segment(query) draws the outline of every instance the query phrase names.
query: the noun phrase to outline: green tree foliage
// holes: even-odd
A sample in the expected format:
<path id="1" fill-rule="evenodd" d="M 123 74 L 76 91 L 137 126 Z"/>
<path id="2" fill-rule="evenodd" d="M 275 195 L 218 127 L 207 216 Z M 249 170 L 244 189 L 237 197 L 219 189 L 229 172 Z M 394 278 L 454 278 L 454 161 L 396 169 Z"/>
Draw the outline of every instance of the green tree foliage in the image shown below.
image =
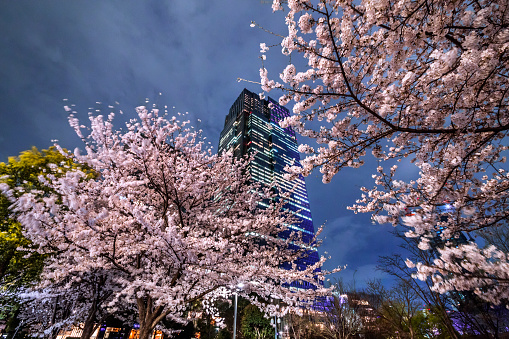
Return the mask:
<path id="1" fill-rule="evenodd" d="M 415 330 L 415 338 L 451 339 L 451 335 L 445 327 L 439 315 L 432 309 L 425 310 L 421 310 L 413 317 L 412 321 L 412 325 Z"/>
<path id="2" fill-rule="evenodd" d="M 269 339 L 273 337 L 274 333 L 274 329 L 270 322 L 264 315 L 255 305 L 249 305 L 244 308 L 243 315 L 241 321 L 241 329 L 243 336 L 247 339 Z"/>
<path id="3" fill-rule="evenodd" d="M 224 328 L 220 330 L 217 335 L 217 339 L 231 339 L 232 337 L 231 332 L 227 330 L 229 329 Z"/>
<path id="4" fill-rule="evenodd" d="M 0 194 L 0 301 L 1 307 L 0 318 L 7 318 L 17 311 L 18 305 L 10 298 L 11 292 L 23 286 L 27 286 L 36 281 L 43 267 L 44 257 L 38 253 L 32 244 L 24 237 L 21 225 L 17 222 L 16 215 L 9 209 L 10 203 L 4 195 Z M 57 166 L 57 173 L 63 173 L 67 170 L 79 166 L 63 155 L 54 147 L 40 151 L 35 147 L 30 150 L 21 152 L 19 156 L 9 157 L 7 163 L 0 162 L 0 184 L 6 184 L 10 187 L 19 187 L 26 191 L 38 190 L 43 195 L 50 190 L 39 181 L 39 176 L 49 172 L 49 166 Z M 94 177 L 94 174 L 90 173 L 90 177 Z"/>
<path id="5" fill-rule="evenodd" d="M 43 259 L 39 254 L 33 251 L 30 242 L 23 236 L 21 226 L 16 220 L 16 215 L 12 214 L 9 208 L 10 203 L 5 196 L 0 195 L 0 281 L 3 288 L 15 287 L 25 285 L 35 280 L 41 271 Z M 0 163 L 0 182 L 5 183 L 12 187 L 22 187 L 26 190 L 38 189 L 44 192 L 49 190 L 39 182 L 38 176 L 45 173 L 49 164 L 54 164 L 60 167 L 63 173 L 68 168 L 75 166 L 72 162 L 53 147 L 40 151 L 35 146 L 30 150 L 24 151 L 18 156 L 9 158 L 7 163 Z"/>
<path id="6" fill-rule="evenodd" d="M 218 332 L 218 336 L 221 336 L 221 338 L 232 338 L 233 336 L 234 309 L 234 304 L 233 300 L 228 301 L 224 300 L 220 301 L 216 301 L 215 308 L 216 306 L 219 316 L 223 319 L 225 327 Z M 244 309 L 250 304 L 248 300 L 242 297 L 238 297 L 237 308 L 237 339 L 242 337 L 240 322 L 244 314 Z"/>

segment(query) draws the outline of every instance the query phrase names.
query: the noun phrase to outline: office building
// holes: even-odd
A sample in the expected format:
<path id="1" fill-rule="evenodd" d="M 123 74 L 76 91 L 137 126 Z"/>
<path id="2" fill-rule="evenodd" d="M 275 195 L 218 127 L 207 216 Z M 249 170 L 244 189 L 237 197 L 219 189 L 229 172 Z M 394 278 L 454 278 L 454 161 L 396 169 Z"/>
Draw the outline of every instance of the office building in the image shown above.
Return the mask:
<path id="1" fill-rule="evenodd" d="M 255 154 L 254 158 L 250 163 L 248 167 L 252 180 L 265 184 L 276 182 L 281 192 L 289 192 L 293 189 L 286 207 L 295 213 L 299 220 L 286 234 L 279 234 L 284 238 L 291 231 L 302 231 L 303 240 L 311 244 L 314 234 L 314 228 L 312 220 L 305 182 L 302 176 L 295 180 L 289 181 L 284 178 L 284 166 L 293 164 L 300 165 L 300 159 L 296 136 L 291 128 L 281 128 L 277 123 L 289 115 L 289 111 L 270 98 L 266 99 L 260 99 L 259 95 L 244 89 L 231 107 L 225 121 L 224 128 L 220 135 L 219 148 L 219 153 L 232 149 L 234 156 L 239 157 L 249 154 Z M 315 263 L 320 259 L 317 252 L 311 245 L 307 257 L 300 259 L 296 262 L 297 266 L 302 268 Z M 296 282 L 291 287 L 304 288 L 310 288 L 310 285 Z"/>

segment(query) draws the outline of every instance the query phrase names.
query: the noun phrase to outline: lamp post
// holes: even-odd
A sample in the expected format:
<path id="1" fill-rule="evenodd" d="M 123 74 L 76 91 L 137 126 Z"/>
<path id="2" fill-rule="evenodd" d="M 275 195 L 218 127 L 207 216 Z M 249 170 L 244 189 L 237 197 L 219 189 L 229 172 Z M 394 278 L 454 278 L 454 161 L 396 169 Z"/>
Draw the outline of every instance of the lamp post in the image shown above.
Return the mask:
<path id="1" fill-rule="evenodd" d="M 275 339 L 278 339 L 278 333 L 277 320 L 277 316 L 274 317 L 275 333 Z"/>
<path id="2" fill-rule="evenodd" d="M 275 339 L 278 339 L 279 334 L 278 325 L 279 324 L 281 324 L 281 318 L 278 318 L 276 314 L 272 320 L 271 318 L 271 324 L 273 324 L 275 329 Z"/>
<path id="3" fill-rule="evenodd" d="M 276 314 L 274 315 L 274 319 L 275 335 L 275 339 L 277 339 L 279 338 L 279 334 L 278 323 L 281 324 L 281 318 L 278 318 L 277 313 L 278 312 L 280 307 L 279 302 L 281 302 L 277 299 L 273 299 L 274 303 L 277 310 Z"/>
<path id="4" fill-rule="evenodd" d="M 237 301 L 238 299 L 237 288 L 234 293 L 235 297 L 234 304 L 234 315 L 233 334 L 233 339 L 236 339 L 236 334 L 237 316 Z M 245 285 L 242 283 L 240 283 L 237 285 L 238 289 L 243 289 L 241 288 Z"/>

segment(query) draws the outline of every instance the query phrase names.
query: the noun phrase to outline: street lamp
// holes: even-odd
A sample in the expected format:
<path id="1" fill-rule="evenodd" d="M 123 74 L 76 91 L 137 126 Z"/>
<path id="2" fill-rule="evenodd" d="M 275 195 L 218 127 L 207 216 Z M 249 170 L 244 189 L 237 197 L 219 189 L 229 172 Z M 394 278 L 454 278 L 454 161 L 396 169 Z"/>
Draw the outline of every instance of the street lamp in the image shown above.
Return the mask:
<path id="1" fill-rule="evenodd" d="M 274 325 L 275 329 L 275 339 L 278 339 L 279 332 L 278 331 L 278 324 L 281 324 L 281 318 L 278 318 L 276 314 L 272 320 L 271 318 L 271 324 Z"/>
<path id="2" fill-rule="evenodd" d="M 235 297 L 234 306 L 234 315 L 233 334 L 233 339 L 236 339 L 236 333 L 237 315 L 237 301 L 238 297 L 237 292 L 237 288 L 234 292 Z M 243 283 L 239 283 L 237 286 L 238 289 L 243 289 L 241 288 L 245 285 Z"/>

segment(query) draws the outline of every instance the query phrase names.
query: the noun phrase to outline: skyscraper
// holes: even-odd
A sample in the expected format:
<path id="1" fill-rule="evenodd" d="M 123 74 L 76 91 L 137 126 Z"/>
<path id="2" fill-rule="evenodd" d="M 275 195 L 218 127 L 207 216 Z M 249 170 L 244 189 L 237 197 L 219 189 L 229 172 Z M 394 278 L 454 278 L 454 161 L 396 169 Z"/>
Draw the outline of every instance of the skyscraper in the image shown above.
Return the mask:
<path id="1" fill-rule="evenodd" d="M 295 213 L 299 220 L 297 224 L 291 226 L 292 230 L 302 232 L 303 240 L 310 243 L 314 236 L 314 230 L 305 182 L 302 176 L 291 182 L 284 178 L 284 167 L 292 164 L 296 165 L 300 164 L 300 160 L 295 133 L 291 128 L 281 128 L 277 122 L 289 116 L 289 111 L 270 98 L 266 99 L 260 99 L 259 95 L 244 89 L 231 107 L 225 119 L 225 124 L 220 136 L 219 147 L 219 153 L 232 149 L 234 156 L 239 157 L 256 152 L 254 158 L 248 166 L 252 180 L 265 184 L 269 184 L 274 181 L 279 185 L 280 191 L 288 192 L 296 185 L 288 201 L 287 208 Z M 315 263 L 320 259 L 315 248 L 308 251 L 308 256 L 297 261 L 297 266 L 302 268 Z M 295 282 L 291 287 L 308 288 L 312 286 Z M 279 235 L 285 238 L 285 233 Z"/>

